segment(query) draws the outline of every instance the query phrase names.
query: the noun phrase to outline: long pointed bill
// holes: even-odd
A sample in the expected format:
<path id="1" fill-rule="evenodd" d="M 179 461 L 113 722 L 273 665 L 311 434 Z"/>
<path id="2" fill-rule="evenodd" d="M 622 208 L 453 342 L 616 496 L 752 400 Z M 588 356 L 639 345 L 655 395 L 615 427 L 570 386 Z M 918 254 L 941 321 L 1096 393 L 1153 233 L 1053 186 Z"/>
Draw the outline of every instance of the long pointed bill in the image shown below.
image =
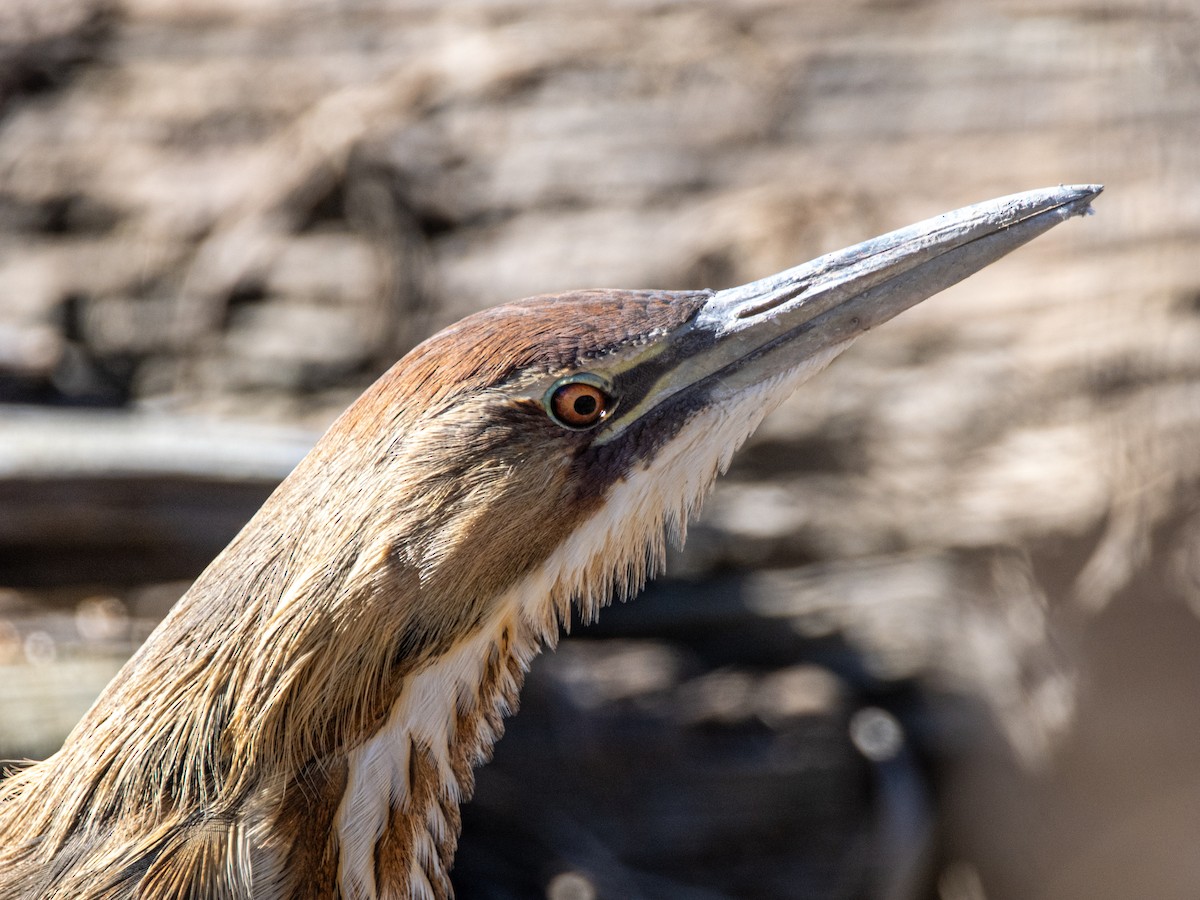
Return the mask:
<path id="1" fill-rule="evenodd" d="M 690 323 L 670 338 L 655 363 L 661 377 L 645 395 L 632 417 L 667 400 L 678 392 L 706 385 L 711 400 L 807 364 L 819 369 L 859 335 L 985 267 L 1068 218 L 1090 212 L 1089 203 L 1104 189 L 1102 185 L 1074 185 L 1034 190 L 965 207 L 824 256 L 781 273 L 712 295 Z"/>

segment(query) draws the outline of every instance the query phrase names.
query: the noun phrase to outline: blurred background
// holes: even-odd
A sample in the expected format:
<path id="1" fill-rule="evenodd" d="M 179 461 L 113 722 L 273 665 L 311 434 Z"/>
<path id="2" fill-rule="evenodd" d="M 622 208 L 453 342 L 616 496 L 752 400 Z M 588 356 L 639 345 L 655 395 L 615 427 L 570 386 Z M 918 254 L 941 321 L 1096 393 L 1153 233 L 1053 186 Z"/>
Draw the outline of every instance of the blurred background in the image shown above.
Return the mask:
<path id="1" fill-rule="evenodd" d="M 665 579 L 536 661 L 517 715 L 467 810 L 456 879 L 461 897 L 594 898 L 1189 898 L 1200 897 L 1200 212 L 1200 10 L 1192 0 L 605 0 L 5 0 L 0 18 L 0 759 L 50 754 L 117 667 L 344 406 L 416 341 L 467 313 L 511 298 L 575 287 L 726 287 L 966 203 L 1061 182 L 1106 182 L 1095 218 L 1073 221 L 870 335 L 769 419 L 720 485 Z"/>

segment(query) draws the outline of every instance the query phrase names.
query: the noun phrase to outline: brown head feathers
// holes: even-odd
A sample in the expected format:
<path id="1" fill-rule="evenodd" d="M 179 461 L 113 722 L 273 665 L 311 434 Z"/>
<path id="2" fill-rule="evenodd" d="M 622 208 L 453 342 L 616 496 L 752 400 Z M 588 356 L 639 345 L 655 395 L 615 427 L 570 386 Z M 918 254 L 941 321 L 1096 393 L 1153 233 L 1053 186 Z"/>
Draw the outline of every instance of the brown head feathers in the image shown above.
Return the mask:
<path id="1" fill-rule="evenodd" d="M 353 754 L 382 729 L 410 680 L 482 633 L 478 684 L 449 699 L 441 747 L 405 746 L 408 768 L 427 775 L 421 804 L 382 799 L 384 824 L 370 835 L 369 854 L 388 854 L 426 830 L 428 809 L 453 807 L 470 786 L 470 767 L 500 732 L 498 710 L 514 701 L 522 667 L 562 613 L 575 586 L 564 580 L 550 610 L 500 609 L 506 592 L 536 569 L 599 506 L 605 487 L 574 467 L 590 436 L 555 426 L 541 404 L 541 393 L 555 378 L 649 342 L 689 320 L 707 294 L 593 291 L 534 298 L 476 314 L 424 342 L 393 367 L 347 411 L 194 586 L 106 690 L 57 755 L 0 783 L 0 898 L 290 897 L 317 884 L 314 896 L 339 896 L 350 883 L 338 814 L 353 832 L 354 814 L 344 803 Z M 457 832 L 448 822 L 435 841 L 440 853 L 390 880 L 445 882 L 437 860 L 449 856 Z M 648 570 L 644 559 L 630 569 L 639 582 Z"/>

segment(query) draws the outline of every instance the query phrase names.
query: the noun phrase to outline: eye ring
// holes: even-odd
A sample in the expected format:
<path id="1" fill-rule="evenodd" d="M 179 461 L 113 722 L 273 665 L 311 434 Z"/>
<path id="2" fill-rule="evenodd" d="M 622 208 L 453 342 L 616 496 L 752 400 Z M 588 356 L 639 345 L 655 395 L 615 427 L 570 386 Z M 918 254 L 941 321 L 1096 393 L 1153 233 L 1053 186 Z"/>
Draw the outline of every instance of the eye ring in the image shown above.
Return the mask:
<path id="1" fill-rule="evenodd" d="M 582 431 L 594 427 L 606 418 L 615 406 L 615 402 L 604 380 L 588 373 L 580 373 L 559 379 L 547 390 L 543 402 L 548 415 L 557 424 L 569 430 Z"/>

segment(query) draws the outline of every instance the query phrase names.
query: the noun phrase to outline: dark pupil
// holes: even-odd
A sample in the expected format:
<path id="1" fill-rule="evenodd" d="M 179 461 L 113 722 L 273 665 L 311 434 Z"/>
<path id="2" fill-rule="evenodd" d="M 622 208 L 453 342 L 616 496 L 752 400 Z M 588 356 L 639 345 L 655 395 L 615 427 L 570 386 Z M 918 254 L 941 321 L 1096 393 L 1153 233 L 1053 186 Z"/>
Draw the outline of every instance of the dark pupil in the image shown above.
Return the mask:
<path id="1" fill-rule="evenodd" d="M 583 395 L 576 398 L 573 405 L 574 412 L 581 416 L 590 416 L 597 410 L 597 401 L 595 397 L 591 395 Z"/>

